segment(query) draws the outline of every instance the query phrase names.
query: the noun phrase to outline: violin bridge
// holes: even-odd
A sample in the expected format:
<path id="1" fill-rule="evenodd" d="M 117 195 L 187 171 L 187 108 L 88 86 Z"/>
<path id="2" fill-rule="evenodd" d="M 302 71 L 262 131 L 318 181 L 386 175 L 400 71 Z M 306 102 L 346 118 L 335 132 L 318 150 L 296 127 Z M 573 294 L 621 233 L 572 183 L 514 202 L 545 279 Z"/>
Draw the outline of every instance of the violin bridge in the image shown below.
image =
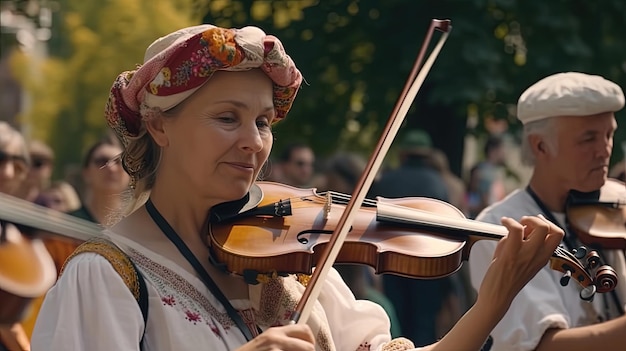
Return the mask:
<path id="1" fill-rule="evenodd" d="M 326 200 L 323 208 L 324 214 L 324 220 L 328 220 L 331 209 L 332 201 L 332 195 L 330 191 L 329 191 L 327 192 L 326 193 Z"/>

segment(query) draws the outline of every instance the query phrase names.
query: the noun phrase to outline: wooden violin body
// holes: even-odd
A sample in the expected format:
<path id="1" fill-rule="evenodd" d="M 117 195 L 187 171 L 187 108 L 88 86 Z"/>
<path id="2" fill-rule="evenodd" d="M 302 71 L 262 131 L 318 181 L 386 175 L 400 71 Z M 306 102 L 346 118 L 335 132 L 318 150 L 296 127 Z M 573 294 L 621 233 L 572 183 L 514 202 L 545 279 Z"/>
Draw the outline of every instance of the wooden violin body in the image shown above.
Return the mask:
<path id="1" fill-rule="evenodd" d="M 334 263 L 364 264 L 373 267 L 377 273 L 388 273 L 422 279 L 432 279 L 447 276 L 457 271 L 468 256 L 472 244 L 479 239 L 499 240 L 509 233 L 505 227 L 466 219 L 460 211 L 450 204 L 437 200 L 425 198 L 411 198 L 389 199 L 379 198 L 376 202 L 369 200 L 360 210 Z M 257 207 L 260 211 L 251 210 L 218 223 L 209 223 L 209 238 L 212 260 L 222 265 L 225 270 L 240 275 L 253 277 L 258 274 L 297 273 L 310 274 L 326 244 L 345 206 L 341 202 L 341 194 L 328 193 L 324 195 L 316 193 L 314 189 L 300 189 L 276 183 L 258 182 L 263 194 L 263 199 Z M 573 254 L 562 248 L 557 248 L 551 260 L 551 267 L 574 279 L 581 286 L 603 292 L 612 290 L 617 283 L 614 271 L 609 266 L 592 267 L 597 274 L 588 271 Z"/>
<path id="2" fill-rule="evenodd" d="M 320 196 L 310 189 L 303 190 L 275 183 L 259 182 L 264 194 L 263 202 L 259 206 L 276 203 L 283 199 L 291 199 L 292 216 L 280 216 L 241 217 L 236 223 L 227 222 L 211 226 L 210 238 L 215 258 L 228 266 L 228 271 L 240 274 L 253 267 L 257 271 L 264 273 L 276 271 L 309 274 L 332 233 L 345 206 L 331 203 L 324 196 Z M 337 263 L 365 264 L 374 267 L 377 273 L 390 273 L 421 278 L 439 278 L 455 272 L 461 266 L 465 239 L 446 239 L 438 235 L 377 221 L 377 207 L 364 207 L 358 214 L 337 259 Z M 401 206 L 410 206 L 415 208 L 443 212 L 451 216 L 463 216 L 457 209 L 439 201 L 423 198 L 405 199 L 383 199 L 379 201 Z"/>
<path id="3" fill-rule="evenodd" d="M 9 325 L 22 319 L 23 314 L 31 300 L 44 294 L 54 284 L 57 274 L 54 262 L 41 241 L 36 239 L 29 239 L 22 235 L 13 224 L 2 223 L 3 238 L 0 244 L 0 325 Z"/>
<path id="4" fill-rule="evenodd" d="M 612 179 L 607 179 L 606 183 L 600 190 L 599 194 L 594 198 L 585 198 L 583 199 L 574 197 L 570 200 L 566 211 L 569 224 L 571 229 L 575 232 L 582 243 L 591 247 L 601 249 L 611 249 L 626 250 L 626 184 L 618 180 Z"/>
<path id="5" fill-rule="evenodd" d="M 24 313 L 32 299 L 44 295 L 51 286 L 55 283 L 58 272 L 67 255 L 72 252 L 75 247 L 85 240 L 101 235 L 101 228 L 92 223 L 0 192 L 0 228 L 2 229 L 0 237 L 0 324 L 10 324 L 21 320 Z M 28 232 L 28 236 L 22 234 L 15 224 L 24 226 L 23 231 Z"/>

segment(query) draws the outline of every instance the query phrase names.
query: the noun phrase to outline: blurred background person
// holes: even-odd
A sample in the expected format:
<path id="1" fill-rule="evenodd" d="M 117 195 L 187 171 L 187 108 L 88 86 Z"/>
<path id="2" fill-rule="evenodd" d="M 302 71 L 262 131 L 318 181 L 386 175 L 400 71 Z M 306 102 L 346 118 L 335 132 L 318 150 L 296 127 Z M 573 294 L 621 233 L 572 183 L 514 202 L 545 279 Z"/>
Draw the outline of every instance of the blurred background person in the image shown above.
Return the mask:
<path id="1" fill-rule="evenodd" d="M 40 205 L 46 207 L 62 212 L 69 212 L 77 210 L 81 207 L 81 202 L 78 193 L 72 185 L 65 181 L 55 181 L 46 189 L 42 191 L 35 202 Z"/>
<path id="2" fill-rule="evenodd" d="M 35 203 L 54 210 L 67 213 L 77 210 L 82 206 L 78 195 L 74 187 L 67 182 L 63 181 L 56 181 L 39 195 Z M 67 258 L 81 242 L 77 240 L 59 235 L 55 236 L 46 235 L 42 238 L 46 247 L 54 260 L 58 272 L 59 274 L 64 263 Z M 28 331 L 31 332 L 34 325 L 28 324 Z M 40 304 L 41 300 L 36 302 Z"/>
<path id="3" fill-rule="evenodd" d="M 128 189 L 130 182 L 130 177 L 124 170 L 119 161 L 119 157 L 122 152 L 122 148 L 117 139 L 107 137 L 97 142 L 90 147 L 84 156 L 82 168 L 82 185 L 81 189 L 82 201 L 81 207 L 74 211 L 70 212 L 71 215 L 103 225 L 109 225 L 116 220 L 111 217 L 111 213 L 118 213 L 122 205 L 124 195 Z"/>
<path id="4" fill-rule="evenodd" d="M 465 183 L 463 179 L 454 174 L 450 169 L 449 161 L 446 155 L 442 150 L 436 148 L 432 148 L 430 158 L 426 160 L 432 162 L 432 167 L 438 171 L 447 188 L 449 203 L 463 212 L 467 217 L 468 211 L 466 200 L 466 193 L 467 191 Z"/>
<path id="5" fill-rule="evenodd" d="M 36 204 L 61 212 L 68 212 L 80 208 L 81 204 L 77 193 L 73 186 L 64 181 L 56 181 L 38 195 L 35 201 Z M 59 235 L 49 235 L 47 234 L 40 237 L 54 262 L 57 272 L 58 277 L 66 260 L 81 242 L 81 241 Z M 33 300 L 32 305 L 22 322 L 22 325 L 29 339 L 30 339 L 41 305 L 45 296 L 41 296 Z"/>
<path id="6" fill-rule="evenodd" d="M 21 133 L 4 121 L 0 121 L 0 192 L 10 195 L 17 196 L 21 187 L 21 183 L 26 179 L 30 165 L 30 158 L 25 141 Z M 0 325 L 0 350 L 30 350 L 29 336 L 26 332 L 22 323 L 17 323 L 13 325 Z"/>
<path id="7" fill-rule="evenodd" d="M 422 196 L 437 199 L 448 202 L 449 198 L 447 187 L 440 174 L 433 166 L 432 154 L 433 150 L 431 136 L 423 130 L 416 129 L 407 131 L 400 139 L 398 147 L 399 167 L 392 169 L 384 170 L 377 181 L 372 186 L 372 192 L 376 196 L 381 196 L 391 198 L 414 196 Z"/>
<path id="8" fill-rule="evenodd" d="M 377 303 L 385 310 L 391 321 L 391 331 L 392 337 L 397 337 L 401 335 L 400 323 L 393 303 L 386 297 L 382 291 L 382 285 L 380 281 L 380 276 L 374 274 L 374 270 L 370 267 L 363 265 L 343 264 L 339 264 L 333 267 L 338 271 L 357 299 L 366 299 Z M 324 179 L 317 187 L 318 191 L 331 191 L 346 195 L 352 194 L 356 185 L 364 170 L 367 162 L 364 158 L 357 154 L 348 152 L 340 152 L 331 156 L 326 162 L 323 173 L 320 178 Z M 348 199 L 336 199 L 340 203 L 347 203 Z"/>
<path id="9" fill-rule="evenodd" d="M 315 154 L 311 147 L 303 143 L 293 143 L 286 146 L 281 154 L 277 164 L 271 167 L 267 180 L 275 181 L 281 183 L 301 188 L 310 187 L 313 180 L 315 167 Z"/>
<path id="10" fill-rule="evenodd" d="M 481 183 L 480 166 L 481 165 L 477 164 L 470 169 L 468 176 L 467 185 L 466 199 L 465 201 L 467 205 L 467 214 L 468 218 L 473 219 L 485 208 L 489 205 L 487 191 L 480 186 L 485 183 Z"/>
<path id="11" fill-rule="evenodd" d="M 82 203 L 71 184 L 64 182 L 59 182 L 53 187 L 41 193 L 37 201 L 41 205 L 60 211 L 66 212 L 76 217 L 100 224 L 112 223 L 111 213 L 117 212 L 122 205 L 122 197 L 129 184 L 129 177 L 117 160 L 122 151 L 121 147 L 115 138 L 105 138 L 92 145 L 86 154 L 83 163 L 82 178 L 84 183 Z M 55 263 L 59 274 L 66 260 L 82 242 L 62 236 L 46 236 L 43 240 Z M 22 323 L 29 339 L 32 333 L 44 296 L 41 296 L 33 301 L 33 307 Z"/>
<path id="12" fill-rule="evenodd" d="M 30 157 L 24 139 L 20 133 L 5 122 L 0 121 L 0 192 L 15 196 L 19 195 L 19 191 L 22 183 L 26 178 L 28 174 L 30 166 Z"/>
<path id="13" fill-rule="evenodd" d="M 413 341 L 416 347 L 422 346 L 433 343 L 440 338 L 448 327 L 448 321 L 456 321 L 462 314 L 460 301 L 463 295 L 462 280 L 456 275 L 438 279 L 422 280 L 387 274 L 382 279 L 384 293 L 392 302 L 396 309 L 403 336 Z M 399 138 L 398 153 L 400 163 L 398 168 L 383 171 L 379 179 L 372 187 L 371 195 L 389 198 L 414 197 L 426 197 L 443 201 L 449 202 L 448 189 L 441 173 L 433 167 L 432 150 L 432 139 L 428 133 L 419 129 L 412 129 Z"/>
<path id="14" fill-rule="evenodd" d="M 19 197 L 32 202 L 36 202 L 39 195 L 50 186 L 51 182 L 55 155 L 51 147 L 39 140 L 31 140 L 27 146 L 31 161 L 31 166 L 26 178 L 21 185 Z"/>
<path id="15" fill-rule="evenodd" d="M 475 180 L 477 186 L 475 190 L 479 199 L 477 207 L 484 206 L 485 207 L 504 198 L 506 194 L 504 179 L 504 160 L 505 156 L 503 139 L 498 136 L 490 136 L 485 143 L 484 148 L 484 155 L 485 159 L 477 164 L 473 167 Z"/>
<path id="16" fill-rule="evenodd" d="M 483 154 L 484 160 L 477 163 L 470 169 L 467 181 L 467 189 L 466 200 L 469 218 L 475 218 L 478 213 L 488 206 L 503 199 L 507 194 L 519 184 L 520 180 L 520 176 L 506 164 L 507 154 L 505 137 L 501 135 L 490 135 L 485 142 L 483 149 Z"/>
<path id="17" fill-rule="evenodd" d="M 454 291 L 459 292 L 458 294 L 453 293 L 449 294 L 443 302 L 442 312 L 438 314 L 437 323 L 437 335 L 443 335 L 449 331 L 454 325 L 463 312 L 467 311 L 475 301 L 476 294 L 471 284 L 467 265 L 462 265 L 459 270 L 452 276 L 450 281 L 454 286 Z M 466 199 L 467 188 L 462 178 L 454 174 L 450 169 L 449 162 L 446 154 L 442 150 L 435 148 L 431 149 L 430 157 L 425 160 L 432 163 L 432 167 L 439 172 L 448 192 L 448 203 L 460 210 L 467 218 L 469 215 L 469 208 Z"/>

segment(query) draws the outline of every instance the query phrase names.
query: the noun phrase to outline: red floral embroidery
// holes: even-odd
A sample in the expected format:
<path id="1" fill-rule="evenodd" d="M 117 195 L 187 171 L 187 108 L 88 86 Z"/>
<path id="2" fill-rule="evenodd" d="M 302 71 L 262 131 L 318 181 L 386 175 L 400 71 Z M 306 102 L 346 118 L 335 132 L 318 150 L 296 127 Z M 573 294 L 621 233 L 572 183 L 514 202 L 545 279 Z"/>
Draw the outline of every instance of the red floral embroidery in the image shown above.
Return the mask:
<path id="1" fill-rule="evenodd" d="M 215 335 L 221 338 L 221 335 L 219 330 L 217 326 L 213 323 L 211 323 L 210 326 L 211 329 Z"/>
<path id="2" fill-rule="evenodd" d="M 196 323 L 201 321 L 201 318 L 200 313 L 194 312 L 187 310 L 186 312 L 185 310 L 186 318 L 186 319 L 196 324 Z"/>
<path id="3" fill-rule="evenodd" d="M 164 304 L 165 305 L 173 306 L 176 305 L 176 301 L 174 296 L 170 295 L 162 297 L 162 301 Z"/>
<path id="4" fill-rule="evenodd" d="M 283 318 L 283 319 L 288 320 L 290 319 L 293 314 L 293 311 L 285 311 Z"/>

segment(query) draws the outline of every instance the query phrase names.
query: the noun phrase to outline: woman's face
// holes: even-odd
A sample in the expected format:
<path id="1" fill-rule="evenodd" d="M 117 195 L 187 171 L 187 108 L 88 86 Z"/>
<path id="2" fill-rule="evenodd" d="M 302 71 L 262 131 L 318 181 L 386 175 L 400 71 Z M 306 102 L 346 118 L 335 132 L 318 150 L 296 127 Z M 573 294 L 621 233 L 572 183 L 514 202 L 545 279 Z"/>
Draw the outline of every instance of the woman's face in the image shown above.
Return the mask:
<path id="1" fill-rule="evenodd" d="M 129 184 L 130 178 L 119 162 L 109 162 L 117 157 L 122 153 L 122 149 L 114 145 L 103 144 L 96 149 L 92 154 L 88 166 L 83 171 L 83 178 L 87 188 L 94 192 L 114 194 L 118 194 L 126 190 Z"/>
<path id="2" fill-rule="evenodd" d="M 246 194 L 268 157 L 273 143 L 271 123 L 275 115 L 272 81 L 260 70 L 255 69 L 250 71 L 236 72 L 217 71 L 206 85 L 202 87 L 177 108 L 173 118 L 164 117 L 163 128 L 163 141 L 158 143 L 164 147 L 157 179 L 166 178 L 168 182 L 181 191 L 187 189 L 191 196 L 200 195 L 206 200 L 218 203 L 240 199 Z"/>
<path id="3" fill-rule="evenodd" d="M 15 195 L 20 185 L 24 180 L 28 172 L 28 165 L 23 155 L 23 146 L 19 138 L 11 138 L 0 150 L 0 192 L 11 195 Z"/>

